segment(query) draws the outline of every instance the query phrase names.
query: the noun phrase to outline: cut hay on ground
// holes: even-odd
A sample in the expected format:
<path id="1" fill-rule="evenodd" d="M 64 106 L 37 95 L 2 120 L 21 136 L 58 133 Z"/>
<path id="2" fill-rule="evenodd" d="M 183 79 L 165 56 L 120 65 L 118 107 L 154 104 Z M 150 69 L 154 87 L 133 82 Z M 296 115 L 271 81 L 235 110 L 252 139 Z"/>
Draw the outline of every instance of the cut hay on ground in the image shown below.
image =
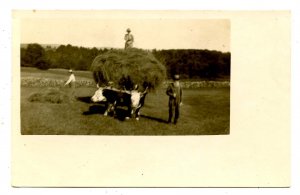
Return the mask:
<path id="1" fill-rule="evenodd" d="M 66 91 L 62 91 L 62 89 L 56 88 L 49 88 L 45 89 L 40 92 L 32 94 L 28 99 L 31 102 L 40 102 L 57 103 L 57 104 L 64 103 L 68 103 L 74 100 L 74 97 L 71 97 Z"/>
<path id="2" fill-rule="evenodd" d="M 139 49 L 134 48 L 123 50 L 124 49 L 115 50 L 111 50 L 103 54 L 96 57 L 93 62 L 91 66 L 91 71 L 92 69 L 95 81 L 101 86 L 106 86 L 110 81 L 113 82 L 114 87 L 122 89 L 125 88 L 129 90 L 132 89 L 135 84 L 138 84 L 141 90 L 146 88 L 153 89 L 157 88 L 164 80 L 166 77 L 166 68 L 154 57 L 152 53 Z"/>

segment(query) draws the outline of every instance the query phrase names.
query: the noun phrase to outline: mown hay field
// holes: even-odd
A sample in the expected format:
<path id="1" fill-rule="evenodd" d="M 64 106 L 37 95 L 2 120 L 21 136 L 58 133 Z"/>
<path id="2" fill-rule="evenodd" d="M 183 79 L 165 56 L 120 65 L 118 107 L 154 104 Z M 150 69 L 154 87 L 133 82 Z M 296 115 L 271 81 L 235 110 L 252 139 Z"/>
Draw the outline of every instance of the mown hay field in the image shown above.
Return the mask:
<path id="1" fill-rule="evenodd" d="M 210 135 L 229 134 L 230 104 L 230 87 L 211 87 L 185 88 L 183 91 L 183 103 L 179 121 L 177 125 L 169 124 L 166 123 L 168 116 L 168 98 L 165 92 L 165 86 L 163 85 L 154 92 L 147 95 L 145 104 L 141 111 L 142 116 L 139 121 L 133 119 L 125 120 L 120 117 L 115 118 L 111 117 L 103 116 L 104 110 L 104 104 L 92 103 L 89 100 L 96 90 L 95 84 L 87 85 L 83 85 L 76 88 L 76 99 L 61 103 L 29 101 L 31 96 L 46 90 L 60 91 L 64 94 L 68 94 L 70 89 L 66 87 L 59 86 L 40 86 L 37 84 L 33 86 L 24 86 L 21 82 L 21 133 L 24 135 Z M 67 70 L 56 70 L 42 71 L 26 69 L 24 75 L 24 68 L 21 74 L 22 79 L 27 78 L 43 78 L 53 80 L 67 80 L 68 75 Z M 82 80 L 89 81 L 93 79 L 91 73 L 87 71 L 83 71 L 76 75 L 78 80 Z M 125 111 L 122 107 L 118 110 L 119 116 Z"/>

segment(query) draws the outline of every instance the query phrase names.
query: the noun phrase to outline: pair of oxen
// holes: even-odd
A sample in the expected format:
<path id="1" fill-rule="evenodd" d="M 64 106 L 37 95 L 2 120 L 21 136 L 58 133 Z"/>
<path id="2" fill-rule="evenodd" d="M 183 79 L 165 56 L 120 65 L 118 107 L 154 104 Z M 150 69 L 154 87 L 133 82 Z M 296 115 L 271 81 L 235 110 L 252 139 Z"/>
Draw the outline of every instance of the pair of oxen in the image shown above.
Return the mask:
<path id="1" fill-rule="evenodd" d="M 124 106 L 128 108 L 127 113 L 125 119 L 134 118 L 139 121 L 140 111 L 140 110 L 144 104 L 145 99 L 147 92 L 147 88 L 144 92 L 140 92 L 136 90 L 130 90 L 132 91 L 124 90 L 120 90 L 115 88 L 109 87 L 99 87 L 95 94 L 91 97 L 91 101 L 95 103 L 98 102 L 104 102 L 106 106 L 105 113 L 104 111 L 104 116 L 111 115 L 115 116 L 116 114 L 116 108 L 119 106 Z"/>

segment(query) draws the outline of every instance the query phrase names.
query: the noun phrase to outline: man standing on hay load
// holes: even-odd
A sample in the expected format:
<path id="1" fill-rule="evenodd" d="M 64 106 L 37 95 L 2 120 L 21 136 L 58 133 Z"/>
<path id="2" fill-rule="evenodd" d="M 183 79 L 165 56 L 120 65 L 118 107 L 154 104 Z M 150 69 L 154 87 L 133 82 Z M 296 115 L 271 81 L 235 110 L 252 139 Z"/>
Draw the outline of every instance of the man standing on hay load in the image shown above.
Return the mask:
<path id="1" fill-rule="evenodd" d="M 71 94 L 73 98 L 75 95 L 75 84 L 76 80 L 73 72 L 71 68 L 69 71 L 70 75 L 68 80 L 65 84 L 64 86 L 69 85 L 71 89 Z"/>
<path id="2" fill-rule="evenodd" d="M 134 47 L 133 46 L 134 38 L 132 34 L 130 34 L 131 31 L 128 27 L 127 31 L 127 35 L 126 33 L 124 38 L 125 40 L 125 49 L 130 48 Z"/>
<path id="3" fill-rule="evenodd" d="M 175 111 L 174 124 L 178 124 L 177 123 L 179 116 L 179 108 L 182 103 L 182 89 L 179 82 L 179 76 L 177 73 L 173 78 L 174 82 L 170 83 L 166 91 L 166 92 L 169 97 L 169 116 L 168 123 L 171 123 L 172 121 L 174 111 Z"/>

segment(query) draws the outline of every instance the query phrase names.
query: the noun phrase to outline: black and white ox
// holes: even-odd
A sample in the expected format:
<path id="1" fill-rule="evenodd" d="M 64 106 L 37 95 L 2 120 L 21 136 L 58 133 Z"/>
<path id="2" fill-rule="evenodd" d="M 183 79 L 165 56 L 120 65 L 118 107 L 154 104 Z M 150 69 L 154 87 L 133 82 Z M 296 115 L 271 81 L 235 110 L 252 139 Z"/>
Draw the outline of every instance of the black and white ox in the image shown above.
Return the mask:
<path id="1" fill-rule="evenodd" d="M 147 93 L 145 89 L 145 92 L 138 92 L 137 90 L 129 91 L 121 90 L 110 88 L 102 88 L 100 87 L 91 98 L 92 102 L 105 102 L 106 104 L 106 109 L 104 115 L 107 116 L 107 115 L 112 113 L 114 116 L 116 113 L 116 108 L 119 106 L 124 106 L 128 108 L 127 113 L 126 119 L 130 118 L 128 117 L 133 117 L 139 120 L 140 110 L 144 104 L 145 97 Z"/>

